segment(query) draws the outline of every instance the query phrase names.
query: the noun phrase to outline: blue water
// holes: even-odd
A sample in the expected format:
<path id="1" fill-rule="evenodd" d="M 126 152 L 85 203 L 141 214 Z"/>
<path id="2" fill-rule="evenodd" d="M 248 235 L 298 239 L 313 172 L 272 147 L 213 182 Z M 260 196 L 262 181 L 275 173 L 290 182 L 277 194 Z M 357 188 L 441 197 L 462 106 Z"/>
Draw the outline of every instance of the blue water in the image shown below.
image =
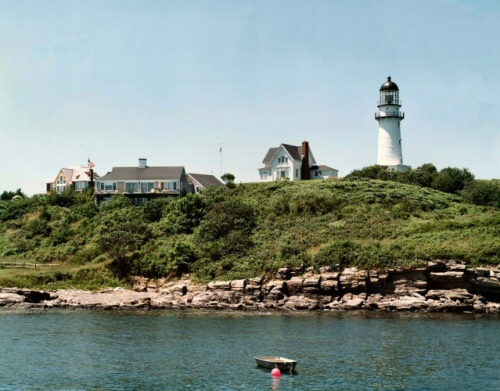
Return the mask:
<path id="1" fill-rule="evenodd" d="M 335 390 L 500 390 L 500 318 L 442 315 L 320 314 L 299 315 L 267 314 L 240 314 L 209 312 L 178 312 L 166 311 L 136 312 L 76 311 L 22 312 L 0 310 L 0 390 Z M 297 374 L 273 379 L 269 371 L 256 368 L 253 357 L 259 355 L 280 355 L 298 360 Z"/>

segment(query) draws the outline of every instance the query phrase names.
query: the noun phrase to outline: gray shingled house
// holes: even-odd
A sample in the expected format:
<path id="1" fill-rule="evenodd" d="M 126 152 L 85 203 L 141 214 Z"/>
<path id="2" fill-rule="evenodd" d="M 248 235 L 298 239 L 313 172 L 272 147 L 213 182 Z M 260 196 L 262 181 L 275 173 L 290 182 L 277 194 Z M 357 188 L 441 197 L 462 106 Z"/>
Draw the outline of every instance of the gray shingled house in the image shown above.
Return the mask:
<path id="1" fill-rule="evenodd" d="M 137 167 L 113 167 L 112 171 L 97 179 L 96 184 L 96 200 L 99 205 L 116 194 L 123 194 L 133 199 L 136 205 L 142 205 L 153 199 L 168 197 L 181 197 L 193 191 L 187 175 L 183 166 L 165 166 L 151 167 L 147 165 L 147 159 L 141 158 Z"/>
<path id="2" fill-rule="evenodd" d="M 212 175 L 188 173 L 188 181 L 192 184 L 194 192 L 198 193 L 203 190 L 213 186 L 218 187 L 223 187 L 226 185 Z"/>

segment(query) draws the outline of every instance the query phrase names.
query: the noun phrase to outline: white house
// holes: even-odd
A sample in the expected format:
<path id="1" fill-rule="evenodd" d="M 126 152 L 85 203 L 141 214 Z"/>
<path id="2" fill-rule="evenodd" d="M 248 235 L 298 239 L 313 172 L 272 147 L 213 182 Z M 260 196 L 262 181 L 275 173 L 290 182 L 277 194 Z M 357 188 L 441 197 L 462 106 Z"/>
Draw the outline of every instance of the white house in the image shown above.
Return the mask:
<path id="1" fill-rule="evenodd" d="M 93 166 L 89 165 L 80 166 L 60 169 L 59 173 L 52 179 L 46 183 L 46 190 L 47 194 L 54 193 L 62 193 L 71 188 L 77 191 L 81 191 L 88 188 L 93 181 L 100 177 L 94 170 L 93 172 Z"/>
<path id="2" fill-rule="evenodd" d="M 295 146 L 287 144 L 282 144 L 278 147 L 270 148 L 263 160 L 264 167 L 259 169 L 260 179 L 263 182 L 270 182 L 279 179 L 287 178 L 292 181 L 297 180 L 319 179 L 334 178 L 338 177 L 338 170 L 325 165 L 318 165 L 311 150 L 307 141 L 304 141 L 301 146 Z"/>

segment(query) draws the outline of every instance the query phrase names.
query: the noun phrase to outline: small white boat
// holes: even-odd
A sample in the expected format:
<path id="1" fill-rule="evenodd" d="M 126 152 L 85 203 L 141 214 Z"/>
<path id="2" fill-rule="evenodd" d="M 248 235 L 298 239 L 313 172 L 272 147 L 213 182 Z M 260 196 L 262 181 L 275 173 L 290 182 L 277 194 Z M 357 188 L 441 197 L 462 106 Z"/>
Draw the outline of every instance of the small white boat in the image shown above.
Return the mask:
<path id="1" fill-rule="evenodd" d="M 276 356 L 271 357 L 254 357 L 258 366 L 270 369 L 279 368 L 280 370 L 289 371 L 289 372 L 294 371 L 298 361 Z"/>

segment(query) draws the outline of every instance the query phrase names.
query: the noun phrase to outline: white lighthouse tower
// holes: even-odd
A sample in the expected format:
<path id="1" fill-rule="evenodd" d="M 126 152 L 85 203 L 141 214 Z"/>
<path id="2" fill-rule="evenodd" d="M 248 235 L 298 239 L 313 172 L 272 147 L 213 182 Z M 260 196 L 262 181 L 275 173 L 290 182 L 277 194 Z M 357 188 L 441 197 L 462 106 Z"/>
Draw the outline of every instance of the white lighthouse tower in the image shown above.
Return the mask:
<path id="1" fill-rule="evenodd" d="M 380 89 L 380 99 L 378 103 L 379 112 L 374 115 L 379 124 L 378 153 L 377 164 L 387 166 L 392 169 L 400 171 L 405 171 L 410 167 L 403 165 L 403 161 L 400 124 L 404 117 L 404 113 L 400 112 L 401 103 L 399 99 L 399 89 L 396 83 L 392 82 L 390 75 Z"/>

